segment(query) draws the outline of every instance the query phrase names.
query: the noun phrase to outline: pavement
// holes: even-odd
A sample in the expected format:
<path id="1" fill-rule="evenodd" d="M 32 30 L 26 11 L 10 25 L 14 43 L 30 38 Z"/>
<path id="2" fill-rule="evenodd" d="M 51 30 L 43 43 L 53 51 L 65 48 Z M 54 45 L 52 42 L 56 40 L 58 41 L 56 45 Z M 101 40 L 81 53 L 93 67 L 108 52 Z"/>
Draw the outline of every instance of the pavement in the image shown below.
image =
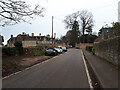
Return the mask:
<path id="1" fill-rule="evenodd" d="M 119 88 L 118 81 L 119 77 L 118 79 L 118 72 L 114 67 L 113 69 L 113 65 L 110 64 L 101 58 L 97 56 L 93 55 L 84 49 L 83 48 L 83 52 L 85 57 L 89 63 L 93 70 L 96 76 L 99 81 L 99 82 L 103 89 L 104 88 Z"/>

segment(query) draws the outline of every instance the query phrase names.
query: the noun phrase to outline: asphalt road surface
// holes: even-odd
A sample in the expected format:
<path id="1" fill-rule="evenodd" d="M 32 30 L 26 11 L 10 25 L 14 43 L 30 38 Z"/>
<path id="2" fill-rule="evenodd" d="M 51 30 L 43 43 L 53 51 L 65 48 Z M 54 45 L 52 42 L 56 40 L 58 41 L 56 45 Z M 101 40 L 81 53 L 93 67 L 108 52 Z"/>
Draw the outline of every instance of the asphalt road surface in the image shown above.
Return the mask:
<path id="1" fill-rule="evenodd" d="M 3 79 L 2 83 L 3 88 L 89 88 L 88 80 L 87 75 L 85 70 L 85 66 L 83 62 L 81 51 L 80 49 L 69 49 L 67 53 L 62 54 L 58 56 L 53 57 L 55 58 L 50 59 L 46 62 L 36 66 L 28 70 L 26 70 L 22 72 L 5 79 Z"/>

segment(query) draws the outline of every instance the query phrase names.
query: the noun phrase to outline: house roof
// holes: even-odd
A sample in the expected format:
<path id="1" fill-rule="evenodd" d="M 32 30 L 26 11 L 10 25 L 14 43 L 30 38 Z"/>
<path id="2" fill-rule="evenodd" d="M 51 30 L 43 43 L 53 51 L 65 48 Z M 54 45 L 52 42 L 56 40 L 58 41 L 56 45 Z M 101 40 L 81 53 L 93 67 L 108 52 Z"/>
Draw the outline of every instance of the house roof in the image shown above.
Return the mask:
<path id="1" fill-rule="evenodd" d="M 99 42 L 102 38 L 102 36 L 100 36 L 97 38 L 96 39 L 94 42 Z"/>
<path id="2" fill-rule="evenodd" d="M 17 37 L 11 37 L 8 41 L 8 42 L 11 41 L 9 42 L 20 41 L 43 41 L 44 39 L 44 38 L 48 41 L 52 40 L 51 39 L 51 38 L 44 36 L 29 36 L 28 34 L 24 35 L 19 34 Z"/>

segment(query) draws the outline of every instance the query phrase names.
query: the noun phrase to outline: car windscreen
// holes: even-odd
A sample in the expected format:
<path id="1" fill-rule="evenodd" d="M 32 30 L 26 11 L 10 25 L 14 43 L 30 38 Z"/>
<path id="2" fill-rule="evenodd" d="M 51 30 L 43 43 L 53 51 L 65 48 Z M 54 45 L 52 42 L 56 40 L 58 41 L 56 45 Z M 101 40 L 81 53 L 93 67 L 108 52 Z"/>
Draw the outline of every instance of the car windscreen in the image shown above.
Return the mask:
<path id="1" fill-rule="evenodd" d="M 53 51 L 53 49 L 47 49 L 47 51 Z"/>
<path id="2" fill-rule="evenodd" d="M 62 47 L 62 49 L 66 49 L 66 47 Z"/>
<path id="3" fill-rule="evenodd" d="M 60 47 L 54 47 L 54 49 L 60 49 Z"/>

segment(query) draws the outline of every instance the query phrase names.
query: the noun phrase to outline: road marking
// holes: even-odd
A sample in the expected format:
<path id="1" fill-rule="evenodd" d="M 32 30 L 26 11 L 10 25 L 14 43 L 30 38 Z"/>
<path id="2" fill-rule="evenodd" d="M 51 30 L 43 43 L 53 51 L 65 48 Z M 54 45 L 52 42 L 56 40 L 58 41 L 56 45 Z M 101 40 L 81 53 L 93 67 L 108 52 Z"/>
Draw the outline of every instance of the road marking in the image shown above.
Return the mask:
<path id="1" fill-rule="evenodd" d="M 30 67 L 26 68 L 23 70 L 17 72 L 9 75 L 10 76 L 3 77 L 2 80 L 3 80 L 12 76 L 20 73 L 24 71 L 26 71 L 40 65 L 41 64 L 45 63 L 51 60 L 49 59 L 47 60 L 46 60 L 40 63 L 34 65 Z M 64 54 L 59 55 L 52 58 L 54 59 L 62 55 Z"/>
<path id="2" fill-rule="evenodd" d="M 20 73 L 24 71 L 26 71 L 40 65 L 49 61 L 51 60 L 49 59 L 47 60 L 46 60 L 40 63 L 34 65 L 30 67 L 26 68 L 25 69 L 14 73 L 2 78 L 2 80 L 3 80 L 12 76 Z M 56 57 L 52 57 L 55 58 L 59 56 L 54 56 Z"/>
<path id="3" fill-rule="evenodd" d="M 94 90 L 93 86 L 92 85 L 92 81 L 89 74 L 87 66 L 83 53 L 82 49 L 81 52 L 83 60 L 85 66 L 86 74 L 87 72 L 88 81 L 90 88 L 90 90 Z"/>

